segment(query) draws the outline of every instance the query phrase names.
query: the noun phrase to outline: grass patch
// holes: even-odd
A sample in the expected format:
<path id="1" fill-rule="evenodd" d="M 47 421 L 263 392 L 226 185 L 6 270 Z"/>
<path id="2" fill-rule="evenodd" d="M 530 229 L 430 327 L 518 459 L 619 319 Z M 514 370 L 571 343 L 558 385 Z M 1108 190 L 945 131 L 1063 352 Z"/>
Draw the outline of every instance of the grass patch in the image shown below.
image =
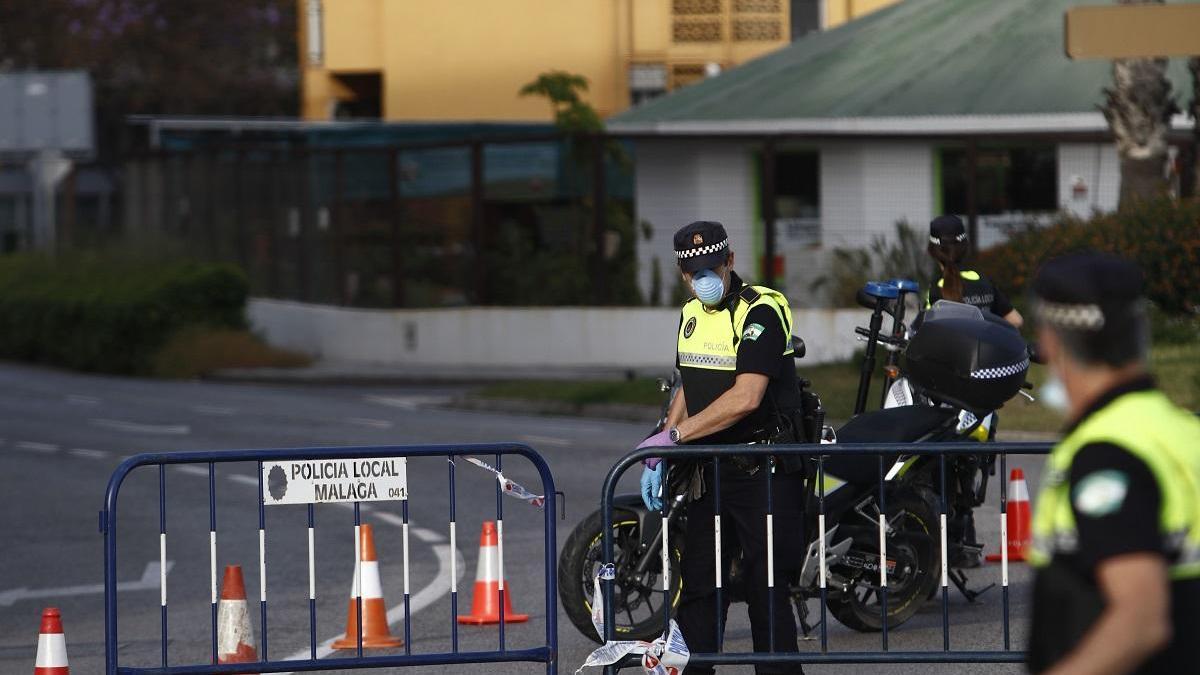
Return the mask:
<path id="1" fill-rule="evenodd" d="M 576 405 L 603 403 L 661 405 L 665 395 L 660 391 L 656 378 L 637 378 L 631 380 L 609 381 L 533 380 L 502 382 L 489 385 L 478 391 L 477 395 L 485 398 L 564 402 Z"/>
<path id="2" fill-rule="evenodd" d="M 564 402 L 580 405 L 595 403 L 619 403 L 659 405 L 664 399 L 654 379 L 641 378 L 628 381 L 517 381 L 493 384 L 479 391 L 480 397 Z M 1152 350 L 1151 368 L 1164 392 L 1177 404 L 1191 410 L 1200 410 L 1200 343 L 1159 345 Z M 860 364 L 856 362 L 806 366 L 801 363 L 797 373 L 813 382 L 813 389 L 819 393 L 830 420 L 843 421 L 851 417 L 857 388 Z M 999 411 L 1001 430 L 1052 432 L 1060 431 L 1064 421 L 1059 414 L 1038 403 L 1017 396 Z M 1045 379 L 1047 371 L 1043 366 L 1033 365 L 1028 378 L 1035 386 L 1034 395 Z M 868 401 L 868 410 L 877 407 L 881 395 L 877 376 Z"/>
<path id="3" fill-rule="evenodd" d="M 300 367 L 310 365 L 312 360 L 306 355 L 270 346 L 253 334 L 244 330 L 194 328 L 181 331 L 172 336 L 152 360 L 152 374 L 157 377 L 172 378 L 191 378 L 205 375 L 220 369 L 266 367 Z"/>

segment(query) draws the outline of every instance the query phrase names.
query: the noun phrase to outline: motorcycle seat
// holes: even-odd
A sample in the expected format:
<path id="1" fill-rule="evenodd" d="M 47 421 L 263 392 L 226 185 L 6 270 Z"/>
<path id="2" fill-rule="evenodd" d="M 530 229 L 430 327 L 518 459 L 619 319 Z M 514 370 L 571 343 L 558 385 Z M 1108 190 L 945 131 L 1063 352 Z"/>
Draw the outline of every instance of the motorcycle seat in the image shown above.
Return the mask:
<path id="1" fill-rule="evenodd" d="M 898 443 L 915 442 L 935 431 L 957 416 L 957 411 L 951 408 L 928 406 L 905 406 L 894 408 L 865 412 L 851 419 L 837 431 L 838 443 Z"/>
<path id="2" fill-rule="evenodd" d="M 918 441 L 957 419 L 957 412 L 949 408 L 926 406 L 906 406 L 895 408 L 865 412 L 851 419 L 837 431 L 837 443 L 904 443 Z M 849 483 L 862 484 L 874 483 L 879 480 L 877 456 L 861 455 L 838 457 L 836 444 L 829 446 L 829 456 L 825 461 L 825 469 L 828 473 Z"/>

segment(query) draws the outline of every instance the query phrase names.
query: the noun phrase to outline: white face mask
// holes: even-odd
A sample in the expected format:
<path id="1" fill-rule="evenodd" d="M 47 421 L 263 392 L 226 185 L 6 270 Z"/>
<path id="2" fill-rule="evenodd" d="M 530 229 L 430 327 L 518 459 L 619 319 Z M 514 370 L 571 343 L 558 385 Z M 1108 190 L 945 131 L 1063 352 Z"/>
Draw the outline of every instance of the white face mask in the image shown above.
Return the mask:
<path id="1" fill-rule="evenodd" d="M 1039 390 L 1038 400 L 1047 407 L 1059 413 L 1066 414 L 1069 409 L 1070 403 L 1066 388 L 1061 379 L 1052 370 L 1049 376 L 1045 382 Z"/>

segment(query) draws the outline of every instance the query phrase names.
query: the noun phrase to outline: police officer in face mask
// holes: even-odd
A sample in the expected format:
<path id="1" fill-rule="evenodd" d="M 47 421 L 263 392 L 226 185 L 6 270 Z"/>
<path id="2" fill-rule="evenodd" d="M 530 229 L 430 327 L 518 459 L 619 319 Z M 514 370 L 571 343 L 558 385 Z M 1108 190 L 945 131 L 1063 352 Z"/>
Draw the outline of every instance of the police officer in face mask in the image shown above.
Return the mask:
<path id="1" fill-rule="evenodd" d="M 665 430 L 647 439 L 638 448 L 686 443 L 705 444 L 740 444 L 777 439 L 781 418 L 800 406 L 791 338 L 791 314 L 785 297 L 773 289 L 745 284 L 733 270 L 734 260 L 723 225 L 715 222 L 694 222 L 675 233 L 674 247 L 681 273 L 694 295 L 683 307 L 677 335 L 677 362 L 683 386 L 671 405 Z M 712 460 L 671 470 L 692 473 L 684 558 L 681 567 L 683 589 L 677 619 L 690 650 L 699 653 L 715 653 L 721 641 L 715 611 L 716 564 L 722 565 L 722 578 L 728 578 L 731 555 L 741 550 L 755 652 L 770 652 L 768 596 L 774 594 L 774 649 L 778 652 L 797 651 L 797 634 L 786 583 L 802 561 L 801 524 L 804 474 L 796 458 L 771 459 L 736 457 L 721 461 L 722 560 L 715 561 L 713 471 Z M 642 497 L 650 509 L 662 508 L 663 464 L 649 459 L 642 478 Z M 771 473 L 774 585 L 768 586 L 766 475 Z M 757 667 L 758 673 L 802 672 L 799 666 Z M 711 668 L 688 666 L 686 674 L 713 672 Z M 723 615 L 727 610 L 730 595 L 725 593 Z"/>
<path id="2" fill-rule="evenodd" d="M 1196 673 L 1200 668 L 1200 420 L 1169 402 L 1146 371 L 1148 334 L 1140 271 L 1129 262 L 1104 254 L 1079 254 L 1048 261 L 1033 281 L 1033 307 L 1040 345 L 1052 378 L 1041 399 L 1065 412 L 1070 425 L 1047 461 L 1040 494 L 1035 500 L 1033 562 L 1037 568 L 1029 659 L 1030 670 L 1039 673 L 1139 674 Z"/>

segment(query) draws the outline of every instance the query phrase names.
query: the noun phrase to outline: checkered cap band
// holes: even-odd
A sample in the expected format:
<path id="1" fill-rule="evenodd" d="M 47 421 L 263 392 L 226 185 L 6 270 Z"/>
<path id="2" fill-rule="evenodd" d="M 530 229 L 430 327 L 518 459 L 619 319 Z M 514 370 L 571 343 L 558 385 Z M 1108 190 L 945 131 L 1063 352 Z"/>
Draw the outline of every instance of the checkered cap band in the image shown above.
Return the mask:
<path id="1" fill-rule="evenodd" d="M 686 259 L 720 252 L 728 248 L 728 240 L 724 239 L 714 244 L 706 245 L 695 248 L 682 251 L 674 251 L 678 260 L 682 260 Z"/>
<path id="2" fill-rule="evenodd" d="M 1071 304 L 1050 302 L 1045 300 L 1037 302 L 1036 311 L 1038 319 L 1043 322 L 1063 329 L 1076 330 L 1097 331 L 1102 329 L 1105 324 L 1105 317 L 1101 308 L 1095 304 Z"/>
<path id="3" fill-rule="evenodd" d="M 1025 372 L 1028 368 L 1030 362 L 1027 357 L 1020 362 L 1004 366 L 983 369 L 970 372 L 970 378 L 976 380 L 984 380 L 999 379 L 1008 377 Z"/>
<path id="4" fill-rule="evenodd" d="M 959 242 L 967 240 L 967 234 L 964 232 L 958 234 L 954 236 L 954 241 Z M 941 245 L 942 243 L 941 239 L 934 235 L 929 235 L 930 242 L 936 245 Z"/>

